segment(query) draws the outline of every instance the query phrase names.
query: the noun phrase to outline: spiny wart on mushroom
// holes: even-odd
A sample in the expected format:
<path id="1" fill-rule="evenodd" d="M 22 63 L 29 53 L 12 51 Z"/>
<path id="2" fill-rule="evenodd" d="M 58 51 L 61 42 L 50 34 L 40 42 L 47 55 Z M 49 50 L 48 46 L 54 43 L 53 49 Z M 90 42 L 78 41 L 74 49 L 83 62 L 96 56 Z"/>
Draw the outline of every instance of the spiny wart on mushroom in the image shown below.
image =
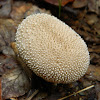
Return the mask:
<path id="1" fill-rule="evenodd" d="M 49 82 L 58 83 L 67 83 L 75 81 L 82 77 L 86 72 L 89 65 L 89 61 L 90 61 L 88 49 L 85 42 L 84 41 L 76 32 L 63 22 L 56 18 L 56 17 L 46 14 L 42 13 L 43 14 L 34 14 L 29 16 L 25 19 L 22 22 L 19 26 L 16 33 L 16 43 L 19 53 L 20 57 L 24 60 L 27 65 L 36 75 L 41 77 L 47 81 Z"/>

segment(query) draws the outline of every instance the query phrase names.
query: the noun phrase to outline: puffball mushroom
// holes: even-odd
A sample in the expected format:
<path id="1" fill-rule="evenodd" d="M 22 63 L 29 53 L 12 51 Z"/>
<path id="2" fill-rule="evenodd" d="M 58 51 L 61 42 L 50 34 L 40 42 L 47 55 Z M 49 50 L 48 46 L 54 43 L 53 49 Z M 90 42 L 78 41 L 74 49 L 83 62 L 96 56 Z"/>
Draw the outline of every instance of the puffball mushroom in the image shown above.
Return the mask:
<path id="1" fill-rule="evenodd" d="M 27 65 L 37 76 L 41 77 L 47 81 L 49 82 L 58 83 L 69 83 L 77 80 L 83 76 L 86 72 L 89 65 L 89 54 L 87 46 L 83 39 L 72 29 L 67 25 L 66 24 L 55 17 L 47 14 L 41 13 L 43 14 L 34 14 L 29 16 L 25 19 L 22 22 L 18 27 L 16 34 L 16 43 L 19 53 L 19 55 L 24 61 Z"/>

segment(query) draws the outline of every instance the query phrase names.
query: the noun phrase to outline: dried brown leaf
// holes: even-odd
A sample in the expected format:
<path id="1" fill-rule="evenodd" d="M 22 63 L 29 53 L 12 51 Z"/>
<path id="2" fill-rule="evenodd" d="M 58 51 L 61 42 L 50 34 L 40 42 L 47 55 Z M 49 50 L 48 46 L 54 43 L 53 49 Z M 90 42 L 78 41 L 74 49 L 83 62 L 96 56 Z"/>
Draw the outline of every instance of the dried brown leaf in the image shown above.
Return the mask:
<path id="1" fill-rule="evenodd" d="M 58 6 L 59 4 L 59 0 L 43 0 L 51 4 L 56 5 Z M 75 1 L 73 0 L 61 0 L 62 2 L 61 1 L 61 6 L 65 6 L 67 3 Z"/>
<path id="2" fill-rule="evenodd" d="M 90 59 L 91 57 L 90 61 L 91 59 L 91 64 L 98 65 L 100 65 L 100 55 L 96 53 L 92 52 L 94 53 L 90 53 Z"/>
<path id="3" fill-rule="evenodd" d="M 94 26 L 94 28 L 99 38 L 100 36 L 100 19 Z"/>
<path id="4" fill-rule="evenodd" d="M 19 21 L 23 19 L 24 17 L 24 13 L 31 8 L 32 4 L 30 3 L 26 3 L 23 1 L 18 1 L 14 2 L 14 3 L 12 7 L 12 11 L 10 15 L 13 20 Z"/>
<path id="5" fill-rule="evenodd" d="M 7 20 L 3 19 L 0 19 L 0 34 L 3 39 L 3 41 L 7 44 L 5 45 L 10 45 L 10 42 L 15 41 L 15 40 L 16 26 L 14 21 L 11 19 L 5 19 Z"/>
<path id="6" fill-rule="evenodd" d="M 2 96 L 5 100 L 6 99 L 13 97 L 18 97 L 24 95 L 27 91 L 28 93 L 28 91 L 30 87 L 30 83 L 29 79 L 21 68 L 16 68 L 8 72 L 2 76 Z"/>
<path id="7" fill-rule="evenodd" d="M 98 66 L 90 65 L 86 74 L 85 77 L 91 81 L 100 81 L 100 67 Z"/>
<path id="8" fill-rule="evenodd" d="M 2 100 L 2 94 L 1 83 L 1 76 L 0 78 L 0 100 Z"/>
<path id="9" fill-rule="evenodd" d="M 88 3 L 88 1 L 86 0 L 76 0 L 74 1 L 72 6 L 74 7 L 72 8 L 80 8 L 85 7 Z"/>
<path id="10" fill-rule="evenodd" d="M 18 66 L 16 60 L 14 59 L 10 56 L 2 55 L 1 53 L 0 58 L 0 75 L 4 74 L 5 72 L 13 68 L 19 67 Z"/>
<path id="11" fill-rule="evenodd" d="M 97 98 L 97 100 L 100 100 L 100 83 L 98 82 L 97 81 L 95 87 Z"/>
<path id="12" fill-rule="evenodd" d="M 100 4 L 99 6 L 100 2 L 99 0 L 89 0 L 88 2 L 88 6 L 89 10 L 87 11 L 92 12 L 96 12 L 94 13 L 99 14 L 99 8 Z"/>
<path id="13" fill-rule="evenodd" d="M 86 23 L 90 25 L 96 24 L 97 23 L 99 19 L 96 14 L 90 14 L 92 15 L 89 14 L 87 15 L 86 16 Z"/>
<path id="14" fill-rule="evenodd" d="M 11 10 L 12 0 L 1 0 L 0 3 L 0 17 L 9 17 Z"/>
<path id="15" fill-rule="evenodd" d="M 89 48 L 89 52 L 91 52 L 100 53 L 100 45 L 95 45 L 97 46 L 92 46 L 92 48 Z"/>
<path id="16" fill-rule="evenodd" d="M 5 19 L 7 20 L 3 19 L 0 19 L 0 52 L 4 53 L 2 54 L 13 55 L 14 54 L 13 50 L 10 48 L 10 44 L 12 41 L 16 41 L 15 40 L 16 26 L 14 21 L 11 19 Z M 3 52 L 3 50 L 4 50 L 4 51 Z"/>
<path id="17" fill-rule="evenodd" d="M 37 12 L 50 14 L 51 15 L 50 11 L 45 9 L 42 9 L 37 6 L 34 5 L 25 13 L 24 17 L 26 18 L 28 16 L 33 14 Z"/>
<path id="18" fill-rule="evenodd" d="M 91 32 L 92 33 L 92 32 L 89 27 L 83 25 L 81 28 L 85 29 L 84 30 L 83 32 L 80 28 L 80 30 L 76 30 L 76 32 L 80 34 L 80 35 L 84 37 L 85 41 L 93 43 L 100 44 L 100 39 L 95 36 L 94 34 L 88 34 L 87 30 L 88 31 Z M 88 30 L 88 28 L 89 28 L 89 29 Z M 98 52 L 98 51 L 97 50 L 97 52 Z"/>

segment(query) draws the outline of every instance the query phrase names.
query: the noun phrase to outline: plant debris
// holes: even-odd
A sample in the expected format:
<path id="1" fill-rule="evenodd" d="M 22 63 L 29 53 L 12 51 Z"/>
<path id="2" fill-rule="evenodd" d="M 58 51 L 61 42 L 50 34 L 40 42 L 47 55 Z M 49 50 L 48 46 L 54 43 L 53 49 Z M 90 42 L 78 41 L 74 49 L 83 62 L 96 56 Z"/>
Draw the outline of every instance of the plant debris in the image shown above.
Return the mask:
<path id="1" fill-rule="evenodd" d="M 27 91 L 28 93 L 28 91 L 30 88 L 30 84 L 29 79 L 21 68 L 15 68 L 17 69 L 13 69 L 9 71 L 2 76 L 2 95 L 4 99 L 7 99 L 13 97 L 18 97 L 24 95 Z"/>
<path id="2" fill-rule="evenodd" d="M 16 100 L 25 100 L 29 98 L 28 94 L 28 90 L 34 90 L 31 94 L 35 94 L 34 93 L 35 90 L 39 90 L 37 94 L 33 96 L 32 100 L 43 100 L 41 99 L 48 100 L 56 100 L 62 97 L 75 93 L 75 92 L 83 89 L 94 84 L 94 88 L 89 89 L 86 91 L 77 94 L 77 96 L 72 96 L 67 99 L 74 100 L 80 100 L 78 99 L 85 100 L 99 100 L 100 98 L 100 0 L 62 0 L 61 7 L 60 18 L 59 15 L 59 5 L 58 0 L 1 0 L 0 3 L 0 78 L 2 82 L 2 88 L 0 88 L 0 92 L 2 92 L 2 94 L 3 98 L 7 99 Z M 90 61 L 91 59 L 90 65 L 86 74 L 86 75 L 77 81 L 69 84 L 60 84 L 56 85 L 46 82 L 40 78 L 36 76 L 32 76 L 33 82 L 31 88 L 30 87 L 30 81 L 25 73 L 19 68 L 20 66 L 18 61 L 16 60 L 15 53 L 12 48 L 11 45 L 12 42 L 15 42 L 15 36 L 18 25 L 20 24 L 23 19 L 30 15 L 36 13 L 47 13 L 57 17 L 61 20 L 63 21 L 75 30 L 85 41 L 88 46 L 88 47 L 90 54 Z M 1 100 L 1 96 L 0 95 L 0 100 Z M 24 64 L 21 65 L 24 66 Z M 0 85 L 1 87 L 1 82 Z"/>

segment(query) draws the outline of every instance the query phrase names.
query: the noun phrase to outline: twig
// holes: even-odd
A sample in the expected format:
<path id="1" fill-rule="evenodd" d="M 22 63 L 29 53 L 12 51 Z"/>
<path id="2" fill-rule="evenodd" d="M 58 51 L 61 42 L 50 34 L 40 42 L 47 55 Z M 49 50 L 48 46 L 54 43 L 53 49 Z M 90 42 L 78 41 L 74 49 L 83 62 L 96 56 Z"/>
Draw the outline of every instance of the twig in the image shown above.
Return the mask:
<path id="1" fill-rule="evenodd" d="M 25 100 L 32 100 L 32 99 L 39 91 L 40 90 L 35 90 L 35 92 L 28 98 Z"/>
<path id="2" fill-rule="evenodd" d="M 94 85 L 92 85 L 90 86 L 85 88 L 76 92 L 74 92 L 74 93 L 64 97 L 57 100 L 63 100 L 74 95 L 75 95 L 79 93 L 87 90 L 94 87 Z"/>
<path id="3" fill-rule="evenodd" d="M 72 14 L 76 16 L 78 15 L 78 11 L 77 11 L 74 9 L 66 6 L 62 8 L 64 9 Z"/>

